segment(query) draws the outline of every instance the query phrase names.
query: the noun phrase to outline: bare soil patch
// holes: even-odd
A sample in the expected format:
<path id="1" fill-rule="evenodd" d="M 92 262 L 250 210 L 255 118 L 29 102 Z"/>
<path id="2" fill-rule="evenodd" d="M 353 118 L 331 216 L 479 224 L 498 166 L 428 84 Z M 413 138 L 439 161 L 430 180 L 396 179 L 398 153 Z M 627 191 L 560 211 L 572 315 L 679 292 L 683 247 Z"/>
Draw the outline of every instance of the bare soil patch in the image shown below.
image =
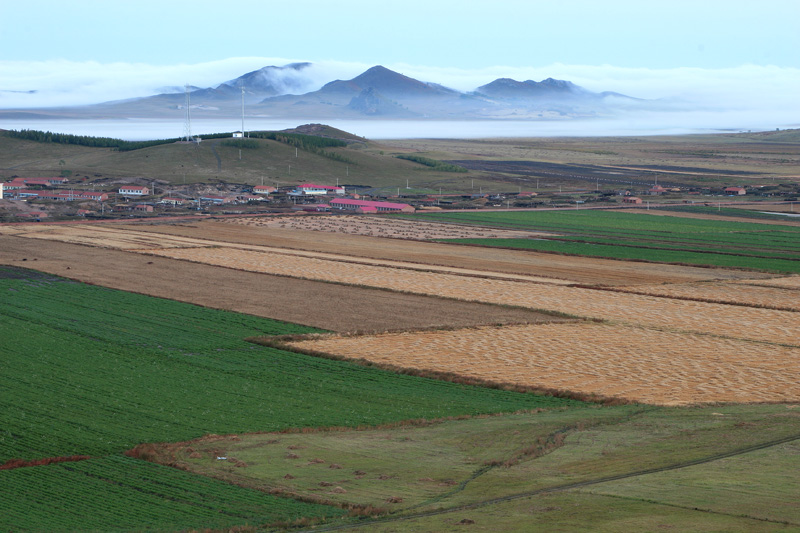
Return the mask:
<path id="1" fill-rule="evenodd" d="M 230 310 L 342 332 L 363 331 L 380 331 L 434 327 L 550 321 L 555 318 L 531 311 L 378 290 L 274 276 L 116 250 L 59 242 L 0 235 L 0 264 L 29 268 L 88 283 L 222 309 Z"/>
<path id="2" fill-rule="evenodd" d="M 406 368 L 450 372 L 489 381 L 535 387 L 546 387 L 662 405 L 681 405 L 705 402 L 790 402 L 800 400 L 800 348 L 780 346 L 710 336 L 619 326 L 583 323 L 501 327 L 484 327 L 465 330 L 414 332 L 368 336 L 333 337 L 290 343 L 296 348 L 326 352 L 353 359 L 362 359 Z"/>

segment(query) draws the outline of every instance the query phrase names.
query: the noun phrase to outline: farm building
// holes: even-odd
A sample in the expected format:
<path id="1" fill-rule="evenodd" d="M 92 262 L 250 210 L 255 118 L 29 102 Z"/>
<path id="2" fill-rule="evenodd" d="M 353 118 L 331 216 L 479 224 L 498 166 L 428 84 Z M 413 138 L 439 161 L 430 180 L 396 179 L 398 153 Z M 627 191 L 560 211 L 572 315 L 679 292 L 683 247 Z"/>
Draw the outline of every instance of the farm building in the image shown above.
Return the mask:
<path id="1" fill-rule="evenodd" d="M 150 194 L 149 188 L 144 186 L 139 186 L 127 185 L 119 188 L 118 193 L 124 196 L 142 196 Z"/>
<path id="2" fill-rule="evenodd" d="M 415 209 L 411 206 L 407 204 L 375 201 L 370 201 L 350 199 L 334 199 L 329 202 L 331 208 L 367 213 L 386 213 L 393 212 L 414 213 Z"/>
<path id="3" fill-rule="evenodd" d="M 268 194 L 276 192 L 277 190 L 275 187 L 262 185 L 258 185 L 253 187 L 253 193 L 256 194 L 263 194 L 268 195 Z"/>
<path id="4" fill-rule="evenodd" d="M 160 203 L 173 206 L 179 206 L 184 204 L 185 200 L 181 198 L 171 197 L 164 197 L 158 202 Z"/>
<path id="5" fill-rule="evenodd" d="M 649 189 L 648 194 L 653 195 L 659 195 L 667 193 L 668 191 L 667 189 L 661 186 L 657 185 L 656 185 Z"/>
<path id="6" fill-rule="evenodd" d="M 232 202 L 231 198 L 217 195 L 205 195 L 200 197 L 200 202 L 204 202 L 214 204 L 223 204 Z"/>
<path id="7" fill-rule="evenodd" d="M 139 212 L 153 212 L 154 209 L 152 205 L 144 204 L 138 204 L 133 207 L 133 210 Z"/>
<path id="8" fill-rule="evenodd" d="M 67 178 L 57 177 L 50 178 L 15 178 L 8 183 L 13 185 L 17 188 L 22 188 L 26 186 L 49 186 L 66 184 L 68 182 Z"/>
<path id="9" fill-rule="evenodd" d="M 312 195 L 327 195 L 329 194 L 344 195 L 345 191 L 344 187 L 338 186 L 334 186 L 320 185 L 307 183 L 296 186 L 298 187 L 287 194 L 295 196 Z"/>
<path id="10" fill-rule="evenodd" d="M 642 199 L 638 197 L 632 196 L 625 196 L 627 197 L 623 197 L 622 202 L 628 204 L 642 204 Z"/>
<path id="11" fill-rule="evenodd" d="M 247 203 L 251 201 L 268 201 L 268 198 L 266 198 L 262 195 L 257 195 L 246 193 L 241 193 L 236 196 L 236 203 Z"/>
<path id="12" fill-rule="evenodd" d="M 41 190 L 20 189 L 14 194 L 18 198 L 31 198 L 46 199 L 64 201 L 86 200 L 103 201 L 108 200 L 108 194 L 104 192 L 84 191 L 52 192 Z"/>
<path id="13" fill-rule="evenodd" d="M 742 187 L 728 187 L 724 189 L 724 192 L 729 195 L 746 195 L 746 189 Z"/>

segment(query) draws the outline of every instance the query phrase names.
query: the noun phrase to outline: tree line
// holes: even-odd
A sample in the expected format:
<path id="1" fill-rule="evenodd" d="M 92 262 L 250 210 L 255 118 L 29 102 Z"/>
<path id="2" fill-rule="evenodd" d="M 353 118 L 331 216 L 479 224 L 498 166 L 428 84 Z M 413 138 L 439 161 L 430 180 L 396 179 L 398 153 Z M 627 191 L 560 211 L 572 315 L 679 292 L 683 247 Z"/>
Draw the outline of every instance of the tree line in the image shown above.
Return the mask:
<path id="1" fill-rule="evenodd" d="M 49 143 L 78 145 L 82 146 L 115 149 L 119 151 L 129 151 L 178 142 L 180 138 L 140 141 L 129 141 L 107 137 L 99 137 L 58 133 L 36 130 L 24 129 L 22 130 L 8 130 L 4 134 L 9 137 L 38 142 Z M 321 156 L 342 162 L 356 164 L 350 159 L 340 154 L 323 149 L 331 147 L 346 147 L 347 143 L 342 140 L 301 134 L 286 133 L 270 131 L 256 131 L 248 133 L 248 139 L 234 139 L 230 141 L 241 143 L 238 147 L 255 148 L 254 138 L 278 141 Z M 203 134 L 202 139 L 230 138 L 230 133 Z"/>
<path id="2" fill-rule="evenodd" d="M 432 168 L 433 170 L 447 172 L 466 173 L 469 169 L 456 165 L 450 164 L 437 160 L 415 155 L 405 154 L 394 156 L 397 158 L 407 160 L 421 164 Z"/>

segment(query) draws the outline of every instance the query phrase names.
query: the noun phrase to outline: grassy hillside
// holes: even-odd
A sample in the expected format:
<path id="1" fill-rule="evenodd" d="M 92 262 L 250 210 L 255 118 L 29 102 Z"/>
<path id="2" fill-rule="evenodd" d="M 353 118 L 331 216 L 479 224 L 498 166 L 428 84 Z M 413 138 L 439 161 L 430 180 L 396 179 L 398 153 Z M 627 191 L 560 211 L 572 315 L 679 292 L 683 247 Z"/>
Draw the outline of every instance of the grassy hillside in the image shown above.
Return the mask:
<path id="1" fill-rule="evenodd" d="M 135 177 L 164 180 L 175 184 L 219 181 L 236 183 L 286 185 L 308 181 L 357 185 L 382 188 L 389 192 L 398 188 L 407 192 L 406 186 L 431 192 L 444 185 L 445 189 L 463 188 L 464 180 L 476 177 L 468 174 L 461 175 L 455 185 L 452 173 L 437 171 L 412 162 L 397 159 L 380 145 L 332 128 L 320 128 L 310 131 L 299 128 L 296 132 L 348 140 L 348 146 L 324 149 L 330 156 L 299 149 L 276 140 L 254 139 L 249 144 L 255 148 L 229 146 L 225 139 L 210 139 L 197 144 L 172 143 L 124 152 L 112 149 L 37 142 L 0 136 L 0 150 L 4 168 L 0 169 L 0 178 L 8 179 L 15 175 L 27 177 L 58 175 L 63 170 L 69 171 L 71 179 L 93 180 L 98 178 Z"/>

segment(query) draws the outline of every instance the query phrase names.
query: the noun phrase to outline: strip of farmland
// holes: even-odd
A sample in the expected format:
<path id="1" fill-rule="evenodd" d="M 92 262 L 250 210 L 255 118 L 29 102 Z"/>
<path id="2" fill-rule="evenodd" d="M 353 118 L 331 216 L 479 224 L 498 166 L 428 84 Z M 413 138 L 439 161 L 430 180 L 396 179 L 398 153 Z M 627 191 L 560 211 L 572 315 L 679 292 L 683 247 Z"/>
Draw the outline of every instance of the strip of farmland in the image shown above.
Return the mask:
<path id="1" fill-rule="evenodd" d="M 313 258 L 268 254 L 250 250 L 211 248 L 148 250 L 148 254 L 223 266 L 230 268 L 357 285 L 365 285 L 399 291 L 553 311 L 588 318 L 623 322 L 629 324 L 721 335 L 745 339 L 791 344 L 797 344 L 798 315 L 792 312 L 734 306 L 694 301 L 668 299 L 643 295 L 618 293 L 571 287 L 406 270 L 339 262 Z"/>
<path id="2" fill-rule="evenodd" d="M 363 359 L 394 366 L 455 373 L 488 381 L 534 387 L 546 387 L 662 405 L 680 405 L 707 402 L 791 402 L 800 400 L 800 348 L 781 346 L 701 335 L 611 325 L 572 323 L 445 331 L 413 332 L 372 336 L 333 337 L 289 343 L 296 348 L 330 353 L 353 359 Z"/>

